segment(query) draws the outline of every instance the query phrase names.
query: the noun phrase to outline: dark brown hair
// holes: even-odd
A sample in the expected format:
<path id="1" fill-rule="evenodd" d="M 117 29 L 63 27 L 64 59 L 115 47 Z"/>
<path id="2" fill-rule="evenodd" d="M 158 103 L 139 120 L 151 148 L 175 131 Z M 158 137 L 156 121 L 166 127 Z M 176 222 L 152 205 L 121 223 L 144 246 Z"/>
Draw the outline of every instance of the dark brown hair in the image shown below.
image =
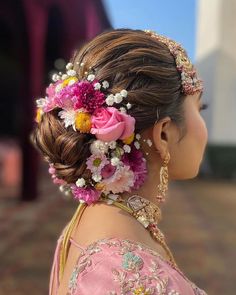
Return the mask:
<path id="1" fill-rule="evenodd" d="M 183 126 L 183 109 L 182 107 L 185 97 L 181 92 L 181 77 L 176 68 L 176 63 L 167 46 L 144 32 L 140 30 L 122 29 L 118 29 L 104 32 L 85 45 L 79 51 L 75 51 L 71 61 L 73 64 L 79 79 L 85 78 L 86 72 L 92 69 L 97 79 L 102 81 L 107 80 L 110 85 L 107 93 L 115 93 L 125 89 L 129 92 L 126 101 L 132 104 L 132 108 L 127 112 L 136 119 L 136 132 L 139 132 L 149 127 L 153 126 L 157 119 L 157 108 L 159 115 L 159 119 L 169 116 L 179 127 Z M 78 177 L 89 177 L 85 175 L 85 162 L 90 153 L 89 149 L 89 145 L 93 138 L 91 134 L 82 134 L 73 130 L 72 127 L 65 128 L 63 121 L 60 120 L 57 114 L 60 109 L 55 109 L 50 112 L 44 114 L 41 121 L 32 133 L 31 140 L 38 150 L 39 149 L 47 161 L 54 163 L 58 177 L 63 179 L 69 183 L 75 182 Z M 85 66 L 80 66 L 82 62 Z"/>

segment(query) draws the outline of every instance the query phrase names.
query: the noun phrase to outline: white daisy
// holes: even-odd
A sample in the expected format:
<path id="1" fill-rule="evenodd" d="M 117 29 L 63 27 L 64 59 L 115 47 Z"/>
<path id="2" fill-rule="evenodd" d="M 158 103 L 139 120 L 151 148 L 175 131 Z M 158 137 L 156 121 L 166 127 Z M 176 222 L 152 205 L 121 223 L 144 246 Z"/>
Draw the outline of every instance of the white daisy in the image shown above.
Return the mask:
<path id="1" fill-rule="evenodd" d="M 76 111 L 72 110 L 63 110 L 58 113 L 58 114 L 60 118 L 64 120 L 65 126 L 66 128 L 71 125 L 74 127 L 75 127 L 75 121 Z M 76 131 L 75 128 L 74 130 Z"/>

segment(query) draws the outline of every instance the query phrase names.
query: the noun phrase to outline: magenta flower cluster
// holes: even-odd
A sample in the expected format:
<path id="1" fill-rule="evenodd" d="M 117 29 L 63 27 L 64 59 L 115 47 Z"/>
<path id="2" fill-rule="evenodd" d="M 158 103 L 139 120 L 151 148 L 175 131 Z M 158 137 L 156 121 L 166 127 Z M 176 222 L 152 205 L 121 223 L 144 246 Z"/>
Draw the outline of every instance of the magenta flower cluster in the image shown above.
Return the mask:
<path id="1" fill-rule="evenodd" d="M 59 81 L 54 84 L 52 84 L 48 87 L 46 91 L 47 95 L 47 104 L 44 109 L 45 113 L 49 111 L 56 107 L 58 107 L 67 110 L 72 109 L 77 110 L 82 108 L 86 111 L 92 114 L 95 110 L 99 108 L 104 104 L 105 100 L 105 94 L 99 90 L 95 90 L 94 86 L 97 81 L 90 82 L 86 80 L 81 81 L 77 81 L 71 85 L 68 85 L 64 87 L 59 87 L 64 81 Z"/>

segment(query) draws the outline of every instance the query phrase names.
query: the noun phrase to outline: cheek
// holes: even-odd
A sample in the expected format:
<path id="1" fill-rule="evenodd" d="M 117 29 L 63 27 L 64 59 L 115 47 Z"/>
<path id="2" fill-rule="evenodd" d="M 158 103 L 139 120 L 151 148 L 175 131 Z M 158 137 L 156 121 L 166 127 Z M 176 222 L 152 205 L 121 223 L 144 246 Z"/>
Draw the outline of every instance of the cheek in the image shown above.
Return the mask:
<path id="1" fill-rule="evenodd" d="M 202 160 L 204 152 L 205 147 L 207 142 L 207 129 L 204 121 L 199 112 L 193 112 L 189 118 L 186 118 L 186 133 L 183 139 L 171 151 L 173 156 L 172 161 L 171 169 L 172 179 L 186 179 L 195 177 L 198 173 L 200 164 Z"/>
<path id="2" fill-rule="evenodd" d="M 188 121 L 188 133 L 192 138 L 193 139 L 191 140 L 195 142 L 196 148 L 198 145 L 199 149 L 204 149 L 206 145 L 208 137 L 208 134 L 205 122 L 199 112 L 195 112 L 195 113 Z"/>

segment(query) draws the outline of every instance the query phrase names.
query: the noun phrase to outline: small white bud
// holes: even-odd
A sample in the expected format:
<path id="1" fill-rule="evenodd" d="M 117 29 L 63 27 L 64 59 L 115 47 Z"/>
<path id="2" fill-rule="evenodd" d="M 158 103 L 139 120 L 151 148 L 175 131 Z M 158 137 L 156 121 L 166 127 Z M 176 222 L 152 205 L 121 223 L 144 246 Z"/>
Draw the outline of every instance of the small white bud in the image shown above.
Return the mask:
<path id="1" fill-rule="evenodd" d="M 46 103 L 46 99 L 44 98 L 39 98 L 41 99 L 37 99 L 36 102 L 37 107 L 43 107 Z"/>
<path id="2" fill-rule="evenodd" d="M 97 82 L 97 83 L 94 84 L 94 89 L 96 90 L 100 90 L 101 86 L 101 84 Z"/>
<path id="3" fill-rule="evenodd" d="M 121 103 L 123 99 L 123 98 L 120 93 L 116 93 L 115 96 L 114 100 L 115 100 L 116 103 Z"/>
<path id="4" fill-rule="evenodd" d="M 55 82 L 59 80 L 59 75 L 55 73 L 55 74 L 52 75 L 52 80 Z"/>
<path id="5" fill-rule="evenodd" d="M 116 141 L 110 141 L 108 144 L 110 149 L 115 149 L 117 144 Z"/>
<path id="6" fill-rule="evenodd" d="M 67 63 L 66 68 L 68 70 L 72 69 L 73 68 L 73 64 L 71 63 Z"/>
<path id="7" fill-rule="evenodd" d="M 131 151 L 131 147 L 128 145 L 124 145 L 123 148 L 126 153 L 130 153 Z"/>
<path id="8" fill-rule="evenodd" d="M 92 177 L 92 179 L 96 182 L 102 181 L 100 180 L 102 179 L 101 175 L 97 174 L 93 174 Z"/>
<path id="9" fill-rule="evenodd" d="M 152 145 L 152 141 L 149 139 L 147 139 L 147 143 L 150 148 Z"/>
<path id="10" fill-rule="evenodd" d="M 129 103 L 126 104 L 127 109 L 129 109 L 133 106 Z"/>
<path id="11" fill-rule="evenodd" d="M 118 157 L 114 157 L 111 159 L 111 163 L 113 166 L 117 166 L 120 162 L 119 158 Z"/>
<path id="12" fill-rule="evenodd" d="M 126 113 L 126 109 L 124 107 L 120 107 L 119 111 L 120 109 L 120 112 L 125 113 Z"/>
<path id="13" fill-rule="evenodd" d="M 81 187 L 83 187 L 85 185 L 85 181 L 84 178 L 78 178 L 78 180 L 76 182 L 76 186 Z"/>
<path id="14" fill-rule="evenodd" d="M 68 78 L 68 75 L 67 74 L 63 74 L 61 78 L 63 79 L 61 80 L 64 80 Z"/>
<path id="15" fill-rule="evenodd" d="M 111 94 L 109 95 L 108 95 L 106 99 L 106 103 L 108 106 L 112 106 L 114 103 L 114 96 L 115 95 Z"/>
<path id="16" fill-rule="evenodd" d="M 87 78 L 87 80 L 91 82 L 94 81 L 95 77 L 95 75 L 93 74 L 89 74 Z"/>
<path id="17" fill-rule="evenodd" d="M 105 89 L 107 89 L 109 86 L 108 80 L 107 82 L 106 80 L 102 82 L 102 87 Z"/>
<path id="18" fill-rule="evenodd" d="M 127 97 L 127 92 L 124 88 L 123 91 L 122 89 L 120 93 L 122 97 Z"/>
<path id="19" fill-rule="evenodd" d="M 136 148 L 136 149 L 140 149 L 140 145 L 138 141 L 136 141 L 135 140 L 134 145 Z"/>
<path id="20" fill-rule="evenodd" d="M 76 75 L 76 71 L 71 69 L 72 70 L 68 70 L 67 73 L 68 76 L 75 76 Z"/>

